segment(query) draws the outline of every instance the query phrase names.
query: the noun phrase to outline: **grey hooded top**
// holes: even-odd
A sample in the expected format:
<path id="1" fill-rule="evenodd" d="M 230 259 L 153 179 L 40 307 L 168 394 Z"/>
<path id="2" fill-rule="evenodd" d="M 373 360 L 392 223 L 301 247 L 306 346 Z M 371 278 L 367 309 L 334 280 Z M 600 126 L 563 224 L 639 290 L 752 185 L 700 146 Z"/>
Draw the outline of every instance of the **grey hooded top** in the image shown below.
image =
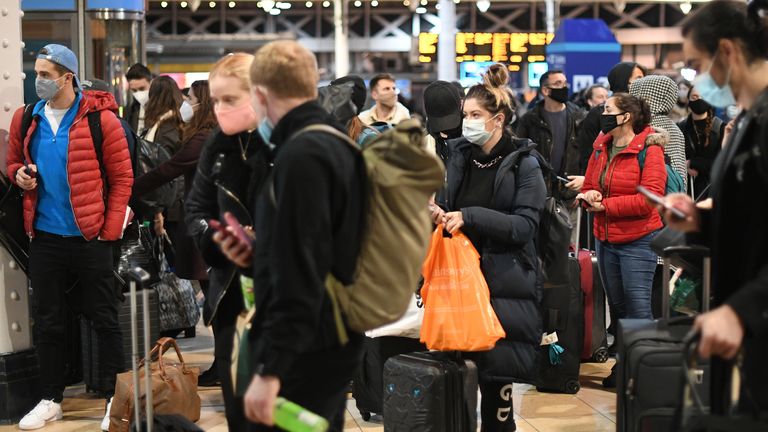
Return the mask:
<path id="1" fill-rule="evenodd" d="M 678 94 L 678 87 L 671 78 L 660 75 L 650 75 L 633 82 L 630 86 L 629 91 L 631 95 L 644 99 L 649 104 L 652 116 L 651 125 L 656 128 L 665 130 L 669 135 L 669 141 L 665 148 L 665 153 L 669 158 L 673 169 L 680 174 L 683 179 L 687 179 L 685 140 L 683 133 L 668 115 L 677 102 Z"/>

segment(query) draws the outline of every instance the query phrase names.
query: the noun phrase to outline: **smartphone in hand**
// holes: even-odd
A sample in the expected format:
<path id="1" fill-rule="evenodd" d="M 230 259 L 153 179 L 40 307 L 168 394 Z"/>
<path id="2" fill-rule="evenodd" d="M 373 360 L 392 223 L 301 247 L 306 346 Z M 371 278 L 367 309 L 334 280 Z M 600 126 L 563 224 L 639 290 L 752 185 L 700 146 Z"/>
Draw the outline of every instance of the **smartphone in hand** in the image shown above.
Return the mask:
<path id="1" fill-rule="evenodd" d="M 252 243 L 254 239 L 247 233 L 241 224 L 234 215 L 230 212 L 224 212 L 224 218 L 228 226 L 231 227 L 234 232 L 234 234 L 240 243 L 247 245 L 250 249 Z"/>
<path id="2" fill-rule="evenodd" d="M 677 218 L 683 220 L 687 219 L 688 215 L 679 209 L 671 206 L 666 203 L 663 197 L 654 193 L 650 191 L 646 188 L 642 186 L 638 185 L 635 190 L 643 195 L 651 202 L 662 207 L 673 214 Z"/>

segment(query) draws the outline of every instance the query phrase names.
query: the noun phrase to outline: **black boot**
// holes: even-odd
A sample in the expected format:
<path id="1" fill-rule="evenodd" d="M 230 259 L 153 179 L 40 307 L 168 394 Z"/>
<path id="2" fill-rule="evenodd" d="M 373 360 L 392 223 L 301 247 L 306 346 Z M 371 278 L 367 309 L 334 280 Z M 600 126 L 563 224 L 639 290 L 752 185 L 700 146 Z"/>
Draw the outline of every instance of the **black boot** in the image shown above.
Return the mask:
<path id="1" fill-rule="evenodd" d="M 198 380 L 198 386 L 203 387 L 216 387 L 222 385 L 218 375 L 217 364 L 215 359 L 213 363 L 208 370 L 200 374 Z"/>
<path id="2" fill-rule="evenodd" d="M 603 387 L 609 389 L 616 388 L 616 378 L 617 380 L 616 373 L 616 366 L 614 365 L 609 376 L 605 378 L 602 382 Z"/>

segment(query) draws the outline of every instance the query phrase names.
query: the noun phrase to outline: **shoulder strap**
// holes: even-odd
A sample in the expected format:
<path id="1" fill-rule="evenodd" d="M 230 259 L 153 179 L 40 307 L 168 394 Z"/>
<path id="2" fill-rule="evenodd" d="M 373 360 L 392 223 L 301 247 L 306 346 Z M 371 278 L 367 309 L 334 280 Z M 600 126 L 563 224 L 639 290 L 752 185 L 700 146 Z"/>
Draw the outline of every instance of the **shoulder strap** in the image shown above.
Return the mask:
<path id="1" fill-rule="evenodd" d="M 359 153 L 360 149 L 356 142 L 351 139 L 350 137 L 331 126 L 323 124 L 315 124 L 304 127 L 289 137 L 289 141 L 292 140 L 301 135 L 310 132 L 320 132 L 332 135 L 348 144 L 357 151 L 358 151 Z"/>
<path id="2" fill-rule="evenodd" d="M 27 135 L 33 119 L 33 113 L 35 104 L 27 104 L 24 110 L 21 122 L 20 135 L 20 142 L 23 147 L 23 143 Z"/>
<path id="3" fill-rule="evenodd" d="M 642 150 L 638 153 L 638 159 L 639 167 L 641 171 L 644 169 L 644 165 L 645 163 L 647 146 L 644 146 Z"/>
<path id="4" fill-rule="evenodd" d="M 102 179 L 106 178 L 103 160 L 103 132 L 101 126 L 101 111 L 92 111 L 87 114 L 88 123 L 93 142 L 93 144 L 101 173 Z"/>

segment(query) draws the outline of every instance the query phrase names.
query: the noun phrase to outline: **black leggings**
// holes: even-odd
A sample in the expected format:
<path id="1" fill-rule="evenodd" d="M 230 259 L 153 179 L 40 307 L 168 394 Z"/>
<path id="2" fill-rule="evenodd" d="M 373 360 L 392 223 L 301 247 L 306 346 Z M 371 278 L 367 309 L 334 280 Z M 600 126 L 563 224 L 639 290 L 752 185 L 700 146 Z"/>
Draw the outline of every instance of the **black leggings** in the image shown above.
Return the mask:
<path id="1" fill-rule="evenodd" d="M 516 426 L 514 420 L 512 383 L 488 382 L 481 382 L 479 387 L 482 395 L 481 408 L 481 432 L 510 432 L 516 430 Z"/>

